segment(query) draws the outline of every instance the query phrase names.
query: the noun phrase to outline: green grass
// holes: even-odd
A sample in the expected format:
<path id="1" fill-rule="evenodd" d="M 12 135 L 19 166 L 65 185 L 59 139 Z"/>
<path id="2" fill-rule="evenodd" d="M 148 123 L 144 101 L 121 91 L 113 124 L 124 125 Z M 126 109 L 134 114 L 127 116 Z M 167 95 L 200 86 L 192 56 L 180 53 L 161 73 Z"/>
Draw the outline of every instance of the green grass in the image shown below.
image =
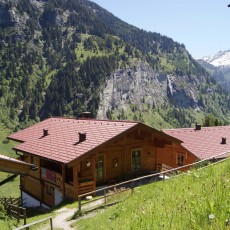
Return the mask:
<path id="1" fill-rule="evenodd" d="M 12 141 L 7 140 L 7 136 L 11 133 L 11 131 L 0 124 L 0 154 L 1 154 L 11 157 L 16 157 L 16 156 L 15 152 L 11 149 L 15 146 L 16 143 Z"/>
<path id="2" fill-rule="evenodd" d="M 20 191 L 19 186 L 20 180 L 20 176 L 17 177 L 11 181 L 5 184 L 0 187 L 1 191 L 0 194 L 0 198 L 3 197 L 12 197 L 16 198 L 20 196 Z M 0 181 L 5 180 L 3 179 L 9 178 L 7 177 L 13 174 L 3 173 L 5 172 L 0 172 Z"/>
<path id="3" fill-rule="evenodd" d="M 8 217 L 4 214 L 3 213 L 2 215 L 0 211 L 0 228 L 2 230 L 9 230 L 14 229 L 17 225 L 17 221 L 15 220 L 13 220 Z"/>
<path id="4" fill-rule="evenodd" d="M 230 160 L 219 164 L 199 171 L 195 170 L 188 174 L 184 174 L 168 180 L 154 183 L 140 187 L 135 189 L 134 194 L 125 201 L 107 209 L 94 217 L 76 222 L 75 227 L 78 229 L 149 229 L 175 229 L 179 230 L 190 229 L 230 229 L 230 225 L 226 225 L 226 220 L 230 219 Z M 209 218 L 210 214 L 214 216 L 214 219 Z"/>
<path id="5" fill-rule="evenodd" d="M 44 213 L 41 212 L 35 208 L 27 208 L 26 212 L 27 214 L 27 224 L 41 220 L 51 216 L 54 217 L 58 214 L 56 211 L 61 208 L 63 208 L 65 207 L 69 209 L 78 207 L 78 202 L 76 202 L 64 201 L 64 202 L 56 207 L 51 209 Z M 0 229 L 3 230 L 13 229 L 13 228 L 21 226 L 24 224 L 22 219 L 19 223 L 18 223 L 5 215 L 1 216 L 1 208 L 0 211 Z M 39 229 L 43 229 L 49 226 L 49 220 L 47 220 L 43 222 L 32 226 L 32 227 L 29 228 L 35 230 Z M 63 228 L 54 228 L 56 230 L 61 229 Z"/>
<path id="6" fill-rule="evenodd" d="M 97 57 L 108 56 L 108 50 L 107 52 L 103 50 L 104 51 L 100 51 L 97 44 L 95 40 L 95 37 L 87 34 L 83 34 L 81 38 L 82 38 L 82 42 L 77 45 L 79 46 L 75 49 L 75 53 L 78 61 L 79 59 L 81 63 L 85 62 L 87 58 L 91 58 L 96 56 Z M 93 53 L 92 50 L 85 50 L 84 48 L 83 41 L 91 37 L 94 38 L 93 40 L 94 40 L 93 42 L 95 46 L 96 49 Z"/>
<path id="7" fill-rule="evenodd" d="M 0 125 L 0 154 L 5 155 L 11 157 L 15 157 L 17 156 L 13 150 L 12 149 L 14 145 L 15 147 L 15 142 L 6 140 L 8 135 L 9 135 L 11 131 L 3 126 L 4 125 Z M 18 197 L 20 196 L 19 183 L 19 177 L 18 177 L 13 180 L 13 181 L 1 186 L 0 189 L 0 197 Z M 16 221 L 9 218 L 5 213 L 0 210 L 0 229 L 3 230 L 12 229 L 17 223 Z M 0 181 L 1 181 L 7 178 L 9 174 L 8 173 L 0 172 Z"/>
<path id="8" fill-rule="evenodd" d="M 0 125 L 0 154 L 8 156 L 14 158 L 15 158 L 18 156 L 14 153 L 16 152 L 12 150 L 13 146 L 15 146 L 16 143 L 12 141 L 7 140 L 7 136 L 10 134 L 10 130 Z M 19 184 L 19 177 L 17 177 L 11 182 L 9 182 L 1 187 L 1 192 L 0 197 L 17 197 L 20 195 Z M 0 181 L 1 181 L 7 178 L 10 174 L 2 172 L 0 172 Z"/>

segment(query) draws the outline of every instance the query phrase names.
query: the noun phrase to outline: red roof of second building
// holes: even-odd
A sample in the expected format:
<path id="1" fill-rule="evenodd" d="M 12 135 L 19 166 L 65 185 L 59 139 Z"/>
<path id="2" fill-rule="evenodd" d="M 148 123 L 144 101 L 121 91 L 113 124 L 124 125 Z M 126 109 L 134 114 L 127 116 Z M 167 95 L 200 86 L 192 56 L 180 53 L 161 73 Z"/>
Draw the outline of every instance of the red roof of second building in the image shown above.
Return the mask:
<path id="1" fill-rule="evenodd" d="M 165 133 L 182 141 L 182 146 L 183 146 L 188 150 L 199 158 L 201 159 L 205 159 L 217 156 L 218 155 L 223 153 L 230 152 L 230 126 L 218 126 L 216 127 L 202 127 L 201 130 L 197 130 L 193 128 L 181 128 L 175 129 L 161 130 Z M 222 144 L 222 138 L 226 138 L 226 144 Z"/>
<path id="2" fill-rule="evenodd" d="M 23 142 L 15 147 L 16 150 L 33 154 L 42 157 L 50 159 L 64 163 L 68 163 L 118 135 L 127 130 L 137 125 L 137 122 L 119 121 L 115 121 L 78 119 L 54 118 L 50 118 L 46 120 L 36 124 L 30 127 L 13 134 L 12 134 L 7 138 Z M 86 140 L 79 142 L 79 133 L 86 133 Z M 43 130 L 48 129 L 48 135 L 44 136 Z"/>

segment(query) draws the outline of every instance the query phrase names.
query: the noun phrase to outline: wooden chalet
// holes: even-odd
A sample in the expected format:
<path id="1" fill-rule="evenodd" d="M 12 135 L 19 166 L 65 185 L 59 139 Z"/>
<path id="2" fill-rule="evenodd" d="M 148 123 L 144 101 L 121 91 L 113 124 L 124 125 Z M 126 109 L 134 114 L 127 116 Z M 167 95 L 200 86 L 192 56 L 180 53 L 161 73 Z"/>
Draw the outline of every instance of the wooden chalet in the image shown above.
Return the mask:
<path id="1" fill-rule="evenodd" d="M 197 158 L 181 145 L 181 141 L 162 132 L 141 123 L 126 121 L 117 121 L 86 119 L 50 118 L 9 136 L 9 139 L 21 142 L 14 148 L 17 153 L 21 155 L 21 160 L 28 163 L 35 164 L 39 169 L 35 172 L 30 172 L 29 176 L 21 176 L 21 183 L 22 196 L 25 206 L 37 206 L 44 205 L 53 206 L 59 204 L 65 197 L 77 199 L 78 195 L 95 190 L 98 185 L 115 183 L 127 179 L 156 171 L 159 164 L 165 164 L 172 167 L 193 162 Z"/>

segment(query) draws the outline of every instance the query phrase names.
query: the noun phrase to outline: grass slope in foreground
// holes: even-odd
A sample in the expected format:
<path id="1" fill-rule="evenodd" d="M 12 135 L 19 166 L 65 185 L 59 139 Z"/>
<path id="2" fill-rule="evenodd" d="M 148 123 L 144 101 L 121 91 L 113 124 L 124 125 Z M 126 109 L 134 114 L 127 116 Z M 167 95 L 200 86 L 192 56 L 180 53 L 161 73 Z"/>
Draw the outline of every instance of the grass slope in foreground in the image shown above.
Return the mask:
<path id="1" fill-rule="evenodd" d="M 195 170 L 188 174 L 184 174 L 168 180 L 154 183 L 140 187 L 135 189 L 133 195 L 125 201 L 118 204 L 91 218 L 82 220 L 76 223 L 77 229 L 133 229 L 131 230 L 148 229 L 175 229 L 179 230 L 190 229 L 230 229 L 230 158 L 226 161 L 200 170 Z"/>

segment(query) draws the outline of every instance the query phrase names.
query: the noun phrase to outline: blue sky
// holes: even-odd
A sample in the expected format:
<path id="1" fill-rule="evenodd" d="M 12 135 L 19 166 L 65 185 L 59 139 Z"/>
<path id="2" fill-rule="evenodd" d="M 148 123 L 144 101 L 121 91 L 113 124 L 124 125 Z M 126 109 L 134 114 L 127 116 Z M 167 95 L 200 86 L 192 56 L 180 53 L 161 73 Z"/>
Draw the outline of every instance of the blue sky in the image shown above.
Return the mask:
<path id="1" fill-rule="evenodd" d="M 180 0 L 106 0 L 91 0 L 112 13 L 116 16 L 134 26 L 153 32 L 157 32 L 172 38 L 179 43 L 183 43 L 194 58 L 198 58 L 215 53 L 221 50 L 230 50 L 230 10 L 227 6 L 230 2 L 230 0 L 223 0 L 219 1 L 215 0 L 194 0 L 192 1 Z"/>

